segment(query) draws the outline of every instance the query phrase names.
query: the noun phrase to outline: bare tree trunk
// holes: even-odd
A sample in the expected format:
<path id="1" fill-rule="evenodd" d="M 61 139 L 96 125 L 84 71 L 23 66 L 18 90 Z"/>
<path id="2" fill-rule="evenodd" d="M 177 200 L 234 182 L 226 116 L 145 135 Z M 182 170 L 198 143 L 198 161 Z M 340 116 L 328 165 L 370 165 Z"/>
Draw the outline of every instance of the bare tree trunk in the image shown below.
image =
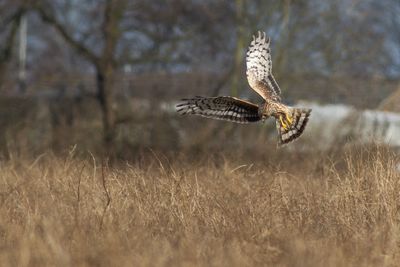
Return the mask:
<path id="1" fill-rule="evenodd" d="M 4 47 L 0 47 L 0 89 L 1 85 L 6 70 L 6 66 L 12 57 L 12 53 L 18 29 L 20 25 L 21 18 L 26 10 L 19 8 L 16 12 L 10 19 L 11 27 L 10 31 L 7 36 L 5 42 Z M 5 116 L 1 116 L 0 123 L 0 159 L 9 159 L 10 154 L 9 154 L 7 142 L 6 137 L 6 131 L 5 131 L 7 124 L 3 118 Z M 8 25 L 3 25 L 1 26 L 5 27 Z"/>
<path id="2" fill-rule="evenodd" d="M 27 47 L 27 21 L 26 16 L 22 16 L 20 19 L 19 36 L 19 42 L 18 40 L 19 45 L 18 58 L 19 63 L 18 78 L 18 92 L 20 93 L 24 93 L 26 89 L 26 69 Z"/>
<path id="3" fill-rule="evenodd" d="M 276 56 L 274 60 L 274 69 L 276 70 L 275 75 L 278 80 L 280 76 L 284 71 L 287 63 L 288 57 L 288 47 L 292 41 L 295 32 L 297 27 L 290 28 L 289 25 L 291 14 L 290 10 L 291 4 L 291 0 L 284 0 L 282 4 L 282 14 L 283 16 L 281 26 L 280 25 L 281 31 L 281 40 L 280 44 L 276 49 Z"/>
<path id="4" fill-rule="evenodd" d="M 97 89 L 97 96 L 100 106 L 102 114 L 103 128 L 103 139 L 106 151 L 108 154 L 113 155 L 115 151 L 114 143 L 115 139 L 115 116 L 113 108 L 112 86 L 113 74 L 113 68 L 109 66 L 106 66 L 105 69 L 99 68 L 98 67 L 96 75 Z"/>
<path id="5" fill-rule="evenodd" d="M 236 45 L 234 57 L 234 67 L 231 86 L 231 93 L 233 96 L 237 96 L 239 92 L 240 83 L 242 66 L 243 60 L 243 51 L 245 46 L 244 39 L 244 31 L 245 9 L 245 0 L 236 0 Z"/>
<path id="6" fill-rule="evenodd" d="M 0 47 L 0 84 L 3 77 L 6 67 L 6 65 L 10 59 L 12 55 L 12 52 L 16 35 L 19 27 L 21 18 L 23 15 L 25 11 L 21 8 L 16 11 L 14 15 L 10 18 L 11 28 L 6 39 L 4 43 L 4 47 Z M 6 28 L 6 25 L 2 26 Z"/>
<path id="7" fill-rule="evenodd" d="M 101 30 L 104 43 L 101 53 L 98 55 L 81 41 L 75 39 L 67 30 L 65 26 L 61 24 L 51 12 L 46 10 L 48 7 L 41 5 L 35 6 L 44 21 L 52 25 L 70 45 L 96 67 L 97 98 L 101 108 L 103 127 L 103 140 L 105 147 L 105 153 L 112 157 L 115 155 L 115 126 L 116 122 L 115 115 L 113 108 L 114 103 L 112 94 L 113 88 L 113 78 L 117 63 L 115 59 L 115 53 L 117 44 L 121 33 L 119 28 L 119 24 L 126 4 L 126 0 L 105 0 L 104 19 Z"/>
<path id="8" fill-rule="evenodd" d="M 113 157 L 115 153 L 115 116 L 113 108 L 114 101 L 112 93 L 115 67 L 116 63 L 114 58 L 117 44 L 120 37 L 119 23 L 122 16 L 125 5 L 125 1 L 121 0 L 107 0 L 104 11 L 104 19 L 102 27 L 104 41 L 105 41 L 100 60 L 96 67 L 97 69 L 96 80 L 97 78 L 98 99 L 101 106 L 103 121 L 103 139 L 108 155 Z"/>

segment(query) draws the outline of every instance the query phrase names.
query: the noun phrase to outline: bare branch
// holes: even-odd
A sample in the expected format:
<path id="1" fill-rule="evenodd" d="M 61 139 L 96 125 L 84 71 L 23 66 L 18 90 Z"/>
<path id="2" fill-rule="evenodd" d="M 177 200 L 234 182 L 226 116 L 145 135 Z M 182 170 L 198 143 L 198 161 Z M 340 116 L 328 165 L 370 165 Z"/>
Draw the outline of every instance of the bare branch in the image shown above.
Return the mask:
<path id="1" fill-rule="evenodd" d="M 35 6 L 35 8 L 41 17 L 43 21 L 53 26 L 56 30 L 65 40 L 65 41 L 81 54 L 89 61 L 96 65 L 100 64 L 99 63 L 99 57 L 90 50 L 82 43 L 71 36 L 66 29 L 56 18 L 56 17 L 51 14 L 51 12 L 48 12 L 45 7 L 41 4 Z"/>
<path id="2" fill-rule="evenodd" d="M 26 10 L 22 8 L 18 8 L 13 14 L 8 17 L 4 19 L 0 22 L 0 31 L 1 31 L 11 23 L 19 19 L 25 11 Z"/>
<path id="3" fill-rule="evenodd" d="M 123 16 L 124 9 L 125 5 L 125 1 L 121 0 L 107 0 L 104 10 L 104 19 L 102 31 L 103 31 L 103 36 L 105 43 L 102 54 L 102 57 L 105 62 L 111 62 L 115 65 L 116 63 L 114 57 L 116 47 L 121 34 L 119 27 L 119 23 Z"/>
<path id="4" fill-rule="evenodd" d="M 12 50 L 19 26 L 21 18 L 25 11 L 22 7 L 16 11 L 12 17 L 11 16 L 8 23 L 12 23 L 10 32 L 9 32 L 7 37 L 5 41 L 5 46 L 2 48 L 0 48 L 0 81 L 2 77 L 3 72 L 4 74 L 5 63 L 8 62 L 11 57 L 12 53 Z"/>

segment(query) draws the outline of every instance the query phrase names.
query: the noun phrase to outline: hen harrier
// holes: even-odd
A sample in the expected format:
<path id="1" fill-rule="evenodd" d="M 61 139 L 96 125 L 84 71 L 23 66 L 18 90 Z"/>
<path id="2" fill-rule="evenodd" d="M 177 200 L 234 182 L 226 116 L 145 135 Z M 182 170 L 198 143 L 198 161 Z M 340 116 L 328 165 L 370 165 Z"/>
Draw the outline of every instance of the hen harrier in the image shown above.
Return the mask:
<path id="1" fill-rule="evenodd" d="M 270 51 L 270 38 L 266 38 L 265 33 L 258 32 L 258 36 L 254 36 L 247 52 L 246 59 L 247 71 L 246 73 L 248 82 L 251 88 L 257 92 L 264 100 L 263 104 L 258 105 L 233 97 L 228 96 L 212 97 L 202 97 L 198 96 L 190 99 L 184 99 L 176 106 L 177 112 L 183 115 L 188 114 L 192 114 L 214 119 L 225 120 L 238 123 L 245 123 L 263 121 L 263 122 L 271 116 L 275 118 L 279 138 L 278 142 L 278 146 L 286 144 L 298 138 L 303 132 L 309 119 L 311 109 L 295 108 L 287 106 L 281 102 L 280 93 L 280 89 L 272 74 L 272 63 Z"/>

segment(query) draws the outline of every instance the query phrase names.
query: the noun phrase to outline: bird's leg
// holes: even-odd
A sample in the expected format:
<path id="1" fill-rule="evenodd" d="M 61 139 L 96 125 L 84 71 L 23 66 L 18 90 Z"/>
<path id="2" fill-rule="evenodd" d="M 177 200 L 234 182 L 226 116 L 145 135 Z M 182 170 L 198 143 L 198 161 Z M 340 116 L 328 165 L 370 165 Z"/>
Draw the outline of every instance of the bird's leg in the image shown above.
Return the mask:
<path id="1" fill-rule="evenodd" d="M 281 116 L 280 114 L 279 119 L 281 123 L 281 124 L 286 131 L 288 129 L 288 125 L 286 124 L 282 118 L 282 114 Z"/>
<path id="2" fill-rule="evenodd" d="M 290 125 L 291 125 L 293 121 L 292 118 L 289 113 L 284 113 L 284 119 L 282 114 L 281 116 L 280 114 L 279 119 L 281 123 L 281 124 L 285 130 L 286 130 L 290 129 Z"/>
<path id="3" fill-rule="evenodd" d="M 293 121 L 291 115 L 289 113 L 285 113 L 286 121 L 288 122 L 287 125 L 288 126 L 290 126 L 291 125 Z"/>

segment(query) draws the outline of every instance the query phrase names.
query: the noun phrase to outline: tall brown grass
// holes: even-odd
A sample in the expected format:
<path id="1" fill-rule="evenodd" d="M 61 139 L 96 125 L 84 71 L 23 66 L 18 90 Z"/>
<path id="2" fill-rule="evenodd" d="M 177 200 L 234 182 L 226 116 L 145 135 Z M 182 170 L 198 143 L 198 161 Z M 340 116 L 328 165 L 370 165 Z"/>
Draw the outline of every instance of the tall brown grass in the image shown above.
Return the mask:
<path id="1" fill-rule="evenodd" d="M 56 157 L 49 153 L 35 159 L 13 159 L 0 163 L 0 266 L 263 266 L 398 266 L 400 258 L 400 179 L 398 155 L 384 148 L 351 148 L 331 153 L 299 153 L 284 151 L 267 155 L 260 159 L 250 154 L 235 156 L 229 153 L 204 154 L 191 159 L 185 154 L 169 156 L 154 152 L 141 156 L 135 161 L 117 163 L 111 166 L 95 157 L 81 157 L 73 154 L 63 157 Z"/>

